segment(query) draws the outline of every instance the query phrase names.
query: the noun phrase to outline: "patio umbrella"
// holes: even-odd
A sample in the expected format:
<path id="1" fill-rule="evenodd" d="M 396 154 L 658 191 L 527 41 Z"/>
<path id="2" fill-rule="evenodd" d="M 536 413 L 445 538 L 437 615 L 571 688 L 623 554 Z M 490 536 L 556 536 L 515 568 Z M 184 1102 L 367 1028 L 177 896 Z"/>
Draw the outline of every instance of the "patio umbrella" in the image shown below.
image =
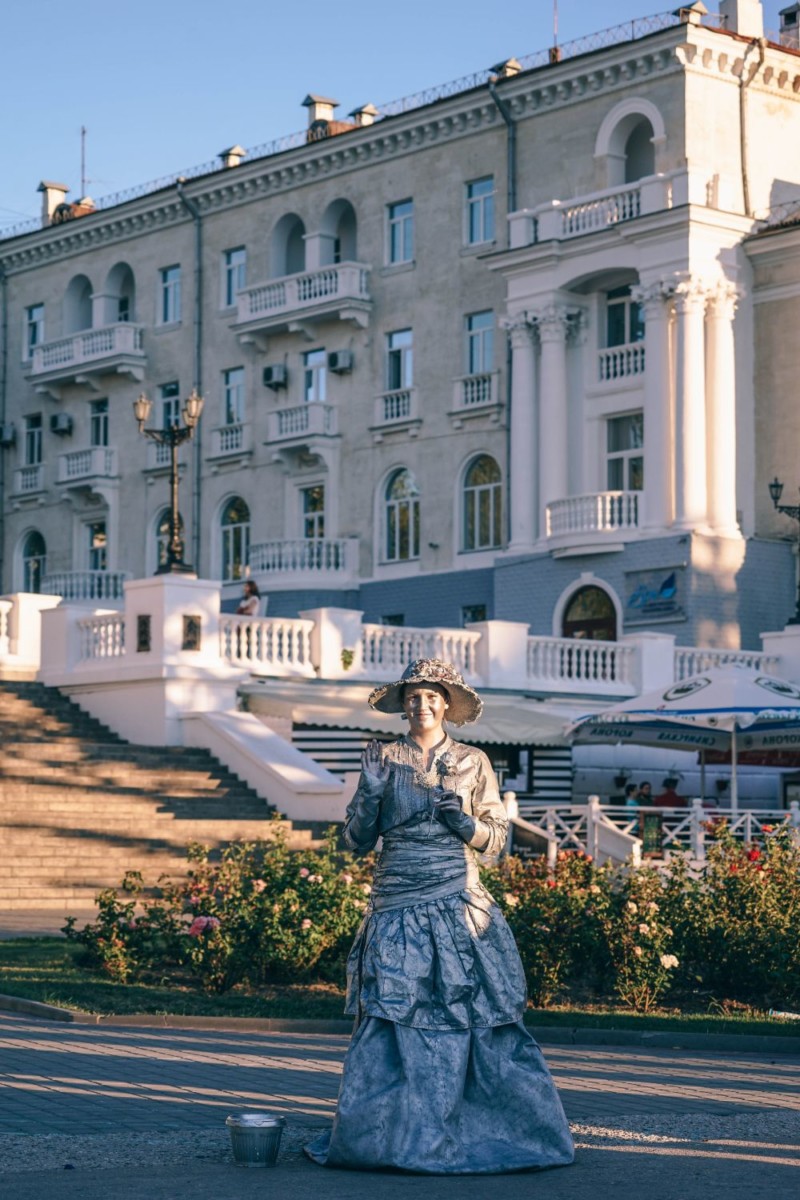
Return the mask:
<path id="1" fill-rule="evenodd" d="M 660 689 L 579 719 L 566 732 L 574 743 L 583 744 L 616 742 L 700 751 L 703 757 L 706 750 L 731 750 L 731 809 L 736 812 L 738 804 L 737 757 L 741 749 L 775 750 L 800 748 L 800 688 L 787 681 L 734 663 L 691 676 L 664 689 Z"/>

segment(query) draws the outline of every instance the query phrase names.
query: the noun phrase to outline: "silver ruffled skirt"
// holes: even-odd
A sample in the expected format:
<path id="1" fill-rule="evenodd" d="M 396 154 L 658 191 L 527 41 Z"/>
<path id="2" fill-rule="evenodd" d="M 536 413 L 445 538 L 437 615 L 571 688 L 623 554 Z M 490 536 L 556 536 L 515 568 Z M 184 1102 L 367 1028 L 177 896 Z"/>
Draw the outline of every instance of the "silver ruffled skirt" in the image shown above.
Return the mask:
<path id="1" fill-rule="evenodd" d="M 512 934 L 498 907 L 478 881 L 474 854 L 439 824 L 429 831 L 420 823 L 385 838 L 371 905 L 349 955 L 347 1011 L 356 1017 L 356 1028 L 347 1054 L 333 1127 L 305 1149 L 318 1164 L 361 1169 L 390 1168 L 428 1174 L 496 1173 L 566 1165 L 574 1159 L 573 1143 L 558 1094 L 539 1047 L 521 1023 L 526 1003 L 524 973 Z"/>

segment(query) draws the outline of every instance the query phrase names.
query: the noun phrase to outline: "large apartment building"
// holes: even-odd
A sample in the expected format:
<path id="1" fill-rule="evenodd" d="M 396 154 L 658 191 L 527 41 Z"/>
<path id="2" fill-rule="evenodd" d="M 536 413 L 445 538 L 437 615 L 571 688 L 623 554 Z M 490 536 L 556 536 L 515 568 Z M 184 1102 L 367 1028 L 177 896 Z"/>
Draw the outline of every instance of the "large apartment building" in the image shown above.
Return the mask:
<path id="1" fill-rule="evenodd" d="M 307 95 L 308 125 L 301 135 L 247 154 L 235 145 L 213 166 L 109 202 L 68 201 L 65 186 L 43 181 L 41 227 L 7 233 L 0 242 L 2 321 L 2 590 L 46 590 L 114 602 L 123 578 L 155 572 L 168 538 L 168 451 L 139 436 L 131 404 L 142 391 L 153 401 L 152 424 L 170 425 L 193 386 L 206 400 L 197 435 L 181 449 L 180 503 L 188 556 L 202 576 L 223 580 L 231 602 L 248 574 L 268 593 L 270 614 L 289 615 L 325 604 L 360 609 L 371 622 L 455 625 L 488 618 L 528 621 L 534 633 L 610 639 L 653 625 L 688 644 L 756 646 L 760 630 L 782 626 L 793 607 L 794 567 L 786 519 L 774 514 L 766 483 L 781 466 L 796 484 L 796 423 L 779 428 L 789 406 L 757 337 L 760 286 L 768 288 L 773 337 L 793 337 L 772 275 L 751 265 L 779 227 L 763 220 L 800 196 L 800 52 L 765 36 L 758 0 L 723 0 L 716 15 L 699 3 L 522 61 L 511 59 L 467 80 L 377 111 L 367 103 L 339 121 L 334 100 Z M 790 244 L 777 259 L 796 281 L 798 253 Z M 783 42 L 791 43 L 799 5 L 783 13 Z"/>

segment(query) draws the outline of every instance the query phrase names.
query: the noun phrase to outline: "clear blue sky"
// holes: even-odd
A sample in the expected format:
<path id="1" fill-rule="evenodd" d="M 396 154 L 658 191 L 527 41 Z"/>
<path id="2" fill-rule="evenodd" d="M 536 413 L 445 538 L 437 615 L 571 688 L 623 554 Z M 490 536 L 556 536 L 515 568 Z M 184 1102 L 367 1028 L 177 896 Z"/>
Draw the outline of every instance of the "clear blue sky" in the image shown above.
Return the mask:
<path id="1" fill-rule="evenodd" d="M 68 183 L 74 200 L 80 195 L 80 126 L 87 126 L 87 192 L 95 198 L 214 159 L 220 150 L 238 142 L 247 148 L 304 127 L 307 115 L 300 105 L 308 91 L 338 98 L 342 117 L 362 102 L 380 104 L 551 44 L 554 0 L 400 0 L 400 4 L 379 0 L 143 0 L 119 5 L 111 0 L 2 0 L 0 95 L 0 227 L 38 215 L 40 200 L 35 190 L 41 178 Z M 560 42 L 626 21 L 675 8 L 678 0 L 558 0 Z M 778 29 L 778 12 L 789 0 L 765 0 L 766 28 Z"/>

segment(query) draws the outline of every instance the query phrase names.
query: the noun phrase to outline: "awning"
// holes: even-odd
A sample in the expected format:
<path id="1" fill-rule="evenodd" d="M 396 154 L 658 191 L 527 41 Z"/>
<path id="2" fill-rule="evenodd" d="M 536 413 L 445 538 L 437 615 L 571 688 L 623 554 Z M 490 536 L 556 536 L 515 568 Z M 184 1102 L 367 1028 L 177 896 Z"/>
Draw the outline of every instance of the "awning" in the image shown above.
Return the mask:
<path id="1" fill-rule="evenodd" d="M 378 713 L 368 706 L 367 699 L 373 685 L 287 679 L 268 678 L 250 682 L 240 687 L 240 694 L 247 697 L 248 708 L 253 714 L 290 720 L 295 724 L 402 734 L 406 726 L 400 717 Z M 485 710 L 479 722 L 452 731 L 456 739 L 474 743 L 562 746 L 568 744 L 564 730 L 586 706 L 584 701 L 562 706 L 551 702 L 545 703 L 528 696 L 505 693 L 481 692 Z"/>

